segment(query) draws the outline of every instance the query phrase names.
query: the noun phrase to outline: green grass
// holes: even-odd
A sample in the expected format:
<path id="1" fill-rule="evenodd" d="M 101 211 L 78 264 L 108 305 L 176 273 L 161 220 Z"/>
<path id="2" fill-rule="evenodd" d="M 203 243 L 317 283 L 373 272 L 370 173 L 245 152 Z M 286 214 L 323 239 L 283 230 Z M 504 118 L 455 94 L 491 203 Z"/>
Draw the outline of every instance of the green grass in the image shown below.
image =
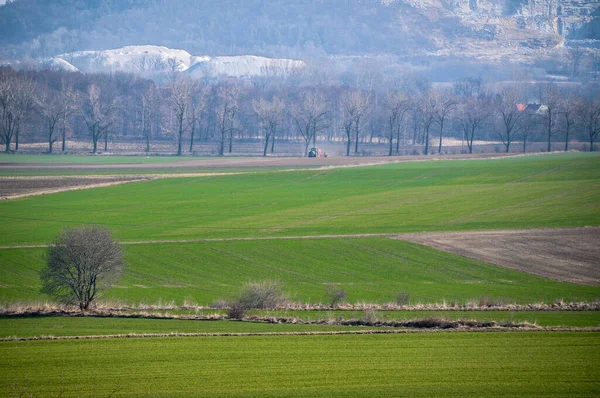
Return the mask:
<path id="1" fill-rule="evenodd" d="M 133 333 L 140 334 L 193 333 L 254 333 L 277 332 L 313 332 L 355 330 L 373 329 L 373 327 L 356 327 L 329 325 L 268 324 L 264 323 L 231 321 L 160 319 L 118 318 L 72 317 L 42 317 L 6 318 L 0 317 L 0 338 L 11 337 L 68 336 L 110 335 Z"/>
<path id="2" fill-rule="evenodd" d="M 66 317 L 0 317 L 0 338 L 15 337 L 109 335 L 134 333 L 141 334 L 152 333 L 156 334 L 173 333 L 235 333 L 336 331 L 373 329 L 373 327 L 357 327 L 325 325 L 276 324 L 230 321 L 126 318 Z M 469 320 L 505 322 L 534 322 L 541 326 L 600 327 L 600 311 L 564 311 L 560 312 L 524 311 L 509 312 L 502 311 L 381 311 L 376 314 L 381 320 L 406 320 L 428 318 L 441 318 L 455 320 Z M 294 312 L 288 311 L 268 312 L 250 311 L 253 313 L 274 316 L 296 316 L 302 319 L 320 320 L 329 317 L 351 319 L 360 319 L 364 312 L 357 311 L 300 311 Z"/>
<path id="3" fill-rule="evenodd" d="M 490 321 L 501 323 L 513 322 L 517 323 L 524 322 L 534 323 L 541 326 L 600 327 L 600 311 L 456 311 L 452 310 L 442 311 L 387 311 L 383 310 L 374 312 L 381 321 L 421 319 L 426 318 L 440 318 L 452 320 L 475 320 L 483 322 Z M 340 310 L 338 311 L 251 311 L 250 313 L 259 315 L 270 316 L 295 317 L 302 319 L 309 319 L 313 321 L 330 317 L 336 318 L 340 316 L 346 319 L 361 319 L 364 315 L 364 311 L 348 311 Z"/>
<path id="4" fill-rule="evenodd" d="M 264 173 L 196 178 L 177 178 L 19 199 L 0 203 L 0 232 L 0 245 L 47 243 L 65 226 L 93 223 L 107 225 L 119 239 L 126 241 L 158 239 L 191 239 L 213 237 L 244 237 L 327 234 L 389 233 L 401 232 L 579 226 L 600 224 L 600 155 L 566 154 L 490 160 L 417 162 L 360 168 Z"/>
<path id="5" fill-rule="evenodd" d="M 216 298 L 232 298 L 245 282 L 275 279 L 282 281 L 291 300 L 301 302 L 327 302 L 325 284 L 334 283 L 347 290 L 347 299 L 351 302 L 393 302 L 399 290 L 409 293 L 411 303 L 457 302 L 461 304 L 485 296 L 507 302 L 527 303 L 544 302 L 551 303 L 558 299 L 570 301 L 590 301 L 600 298 L 600 288 L 554 281 L 461 257 L 416 244 L 387 238 L 345 238 L 341 239 L 299 239 L 132 245 L 125 246 L 127 270 L 123 280 L 107 292 L 107 297 L 132 303 L 175 300 L 180 305 L 186 298 L 202 305 L 211 304 Z M 40 285 L 38 273 L 42 266 L 45 249 L 0 249 L 0 299 L 7 301 L 47 299 L 39 291 Z"/>
<path id="6" fill-rule="evenodd" d="M 263 397 L 268 396 L 309 397 L 488 396 L 598 396 L 600 392 L 600 340 L 596 333 L 429 333 L 409 335 L 277 336 L 261 337 L 130 339 L 80 341 L 0 342 L 0 395 L 6 396 L 26 390 L 36 396 L 108 396 L 110 392 L 119 389 L 118 396 L 193 397 Z"/>

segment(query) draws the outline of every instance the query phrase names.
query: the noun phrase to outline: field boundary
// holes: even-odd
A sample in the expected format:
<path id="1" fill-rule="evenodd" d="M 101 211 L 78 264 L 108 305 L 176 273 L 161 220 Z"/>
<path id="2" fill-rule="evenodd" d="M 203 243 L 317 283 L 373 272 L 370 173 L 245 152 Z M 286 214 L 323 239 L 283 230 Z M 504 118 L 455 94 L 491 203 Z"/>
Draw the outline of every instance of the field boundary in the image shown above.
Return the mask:
<path id="1" fill-rule="evenodd" d="M 511 327 L 493 326 L 495 327 L 475 328 L 464 328 L 444 329 L 440 328 L 426 329 L 421 329 L 412 328 L 393 330 L 394 329 L 370 330 L 328 331 L 284 332 L 232 332 L 210 333 L 142 333 L 138 334 L 134 333 L 122 334 L 78 336 L 44 336 L 14 337 L 0 338 L 0 342 L 33 341 L 85 340 L 118 339 L 141 338 L 213 337 L 260 337 L 283 336 L 317 336 L 340 335 L 362 335 L 385 334 L 405 334 L 428 333 L 449 333 L 480 332 L 484 333 L 497 332 L 600 332 L 600 327 Z"/>

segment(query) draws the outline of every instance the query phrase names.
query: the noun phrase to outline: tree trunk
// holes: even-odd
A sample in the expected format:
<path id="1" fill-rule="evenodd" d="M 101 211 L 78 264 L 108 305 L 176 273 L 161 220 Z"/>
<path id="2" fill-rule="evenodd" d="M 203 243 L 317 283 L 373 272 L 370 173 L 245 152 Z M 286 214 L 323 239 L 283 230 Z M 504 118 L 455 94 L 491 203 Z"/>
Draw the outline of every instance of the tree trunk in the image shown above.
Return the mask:
<path id="1" fill-rule="evenodd" d="M 195 123 L 192 123 L 191 130 L 191 135 L 189 151 L 191 154 L 193 151 L 194 138 L 195 132 Z"/>
<path id="2" fill-rule="evenodd" d="M 94 137 L 93 140 L 93 153 L 96 154 L 97 152 L 97 143 L 98 139 Z"/>
<path id="3" fill-rule="evenodd" d="M 275 134 L 273 134 L 271 138 L 271 152 L 273 155 L 274 151 L 275 137 Z"/>
<path id="4" fill-rule="evenodd" d="M 66 148 L 66 115 L 65 118 L 63 120 L 62 139 L 62 152 L 64 152 Z"/>
<path id="5" fill-rule="evenodd" d="M 219 151 L 219 155 L 222 156 L 224 155 L 225 137 L 225 132 L 223 131 L 221 131 L 221 137 Z"/>
<path id="6" fill-rule="evenodd" d="M 565 152 L 568 151 L 569 134 L 569 129 L 566 130 L 565 147 Z"/>
<path id="7" fill-rule="evenodd" d="M 182 154 L 182 148 L 183 128 L 183 119 L 182 117 L 179 121 L 178 140 L 178 147 L 177 156 L 181 156 Z"/>
<path id="8" fill-rule="evenodd" d="M 358 152 L 358 141 L 359 137 L 358 122 L 357 123 L 355 133 L 355 149 L 354 153 L 357 154 Z"/>
<path id="9" fill-rule="evenodd" d="M 263 157 L 266 157 L 267 155 L 268 148 L 269 144 L 269 135 L 266 135 L 265 138 L 265 143 L 263 153 Z"/>
<path id="10" fill-rule="evenodd" d="M 444 122 L 440 123 L 440 137 L 439 141 L 438 154 L 441 154 L 443 138 L 443 128 Z"/>
<path id="11" fill-rule="evenodd" d="M 388 156 L 392 156 L 393 152 L 393 140 L 392 136 L 390 136 L 389 147 L 389 151 Z"/>
<path id="12" fill-rule="evenodd" d="M 18 151 L 19 143 L 19 137 L 20 127 L 18 123 L 16 128 L 15 135 L 15 151 Z"/>
<path id="13" fill-rule="evenodd" d="M 233 134 L 233 130 L 231 130 L 229 134 L 229 144 L 228 151 L 231 155 L 232 151 Z"/>
<path id="14" fill-rule="evenodd" d="M 426 129 L 425 134 L 425 148 L 424 155 L 428 155 L 429 143 L 429 131 L 430 130 Z"/>
<path id="15" fill-rule="evenodd" d="M 104 143 L 104 152 L 107 152 L 108 135 L 108 134 L 107 132 L 104 137 L 105 138 Z"/>
<path id="16" fill-rule="evenodd" d="M 590 136 L 590 152 L 593 152 L 594 150 L 594 145 L 593 147 L 594 141 L 594 140 L 592 136 Z"/>

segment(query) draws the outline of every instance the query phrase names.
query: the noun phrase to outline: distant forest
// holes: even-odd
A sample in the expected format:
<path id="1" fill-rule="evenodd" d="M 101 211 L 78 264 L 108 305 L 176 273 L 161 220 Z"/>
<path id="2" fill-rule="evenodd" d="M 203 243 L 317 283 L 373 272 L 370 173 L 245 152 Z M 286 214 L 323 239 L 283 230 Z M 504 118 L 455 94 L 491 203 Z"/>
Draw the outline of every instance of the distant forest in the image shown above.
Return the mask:
<path id="1" fill-rule="evenodd" d="M 413 18 L 419 18 L 418 13 L 410 13 L 408 7 L 402 2 L 386 5 L 377 0 L 354 1 L 350 0 L 256 0 L 250 1 L 228 0 L 52 0 L 20 0 L 0 7 L 0 57 L 28 56 L 41 57 L 79 50 L 116 48 L 126 45 L 152 44 L 184 49 L 194 54 L 227 55 L 254 54 L 276 57 L 301 57 L 334 54 L 354 55 L 383 53 L 401 55 L 408 47 L 426 49 L 432 45 L 427 40 L 428 35 L 416 29 L 418 21 L 409 29 L 399 24 L 397 16 L 405 9 Z"/>

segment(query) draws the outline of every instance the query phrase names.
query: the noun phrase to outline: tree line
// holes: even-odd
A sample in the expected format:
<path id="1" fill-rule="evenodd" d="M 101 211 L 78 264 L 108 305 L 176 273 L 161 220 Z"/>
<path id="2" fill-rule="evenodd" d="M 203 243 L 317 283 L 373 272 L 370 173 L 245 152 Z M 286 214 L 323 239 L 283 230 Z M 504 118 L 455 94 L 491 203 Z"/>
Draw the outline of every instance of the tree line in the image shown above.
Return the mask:
<path id="1" fill-rule="evenodd" d="M 283 76 L 275 74 L 249 79 L 196 80 L 175 70 L 161 84 L 130 74 L 87 74 L 59 71 L 18 71 L 3 66 L 0 70 L 0 142 L 6 151 L 17 151 L 23 142 L 47 142 L 47 152 L 68 151 L 69 140 L 89 140 L 93 153 L 109 150 L 109 143 L 116 141 L 142 141 L 146 153 L 152 153 L 154 143 L 174 143 L 177 155 L 195 152 L 195 144 L 208 142 L 216 144 L 218 155 L 234 153 L 236 145 L 243 142 L 260 142 L 263 157 L 276 152 L 277 143 L 296 143 L 305 156 L 309 147 L 326 142 L 344 143 L 346 156 L 359 155 L 368 143 L 386 144 L 388 156 L 397 155 L 409 148 L 424 154 L 444 153 L 446 139 L 451 138 L 465 144 L 464 152 L 472 153 L 478 140 L 500 142 L 507 153 L 518 141 L 524 152 L 530 142 L 545 142 L 548 152 L 560 141 L 565 152 L 572 141 L 587 142 L 591 151 L 600 132 L 600 91 L 597 84 L 524 83 L 486 84 L 481 78 L 467 77 L 450 84 L 438 85 L 417 76 L 390 79 L 365 69 L 348 76 L 330 76 L 327 70 L 307 72 Z"/>

